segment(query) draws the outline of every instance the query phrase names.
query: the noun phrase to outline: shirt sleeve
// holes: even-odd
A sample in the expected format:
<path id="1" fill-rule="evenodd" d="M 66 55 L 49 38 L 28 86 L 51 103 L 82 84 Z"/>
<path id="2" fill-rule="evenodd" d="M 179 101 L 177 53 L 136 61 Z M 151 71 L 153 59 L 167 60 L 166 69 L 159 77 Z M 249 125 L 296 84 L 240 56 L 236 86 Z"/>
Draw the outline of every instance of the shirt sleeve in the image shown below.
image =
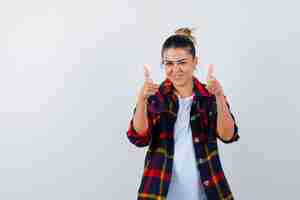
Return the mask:
<path id="1" fill-rule="evenodd" d="M 134 127 L 133 124 L 133 117 L 136 111 L 136 105 L 133 111 L 133 115 L 130 121 L 129 126 L 127 132 L 127 136 L 130 142 L 136 146 L 139 147 L 144 147 L 148 145 L 151 141 L 153 133 L 156 131 L 157 127 L 157 125 L 158 117 L 150 111 L 148 105 L 147 106 L 147 111 L 148 127 L 147 129 L 142 131 L 143 132 L 137 132 Z"/>
<path id="2" fill-rule="evenodd" d="M 239 140 L 237 139 L 241 138 L 240 137 L 238 133 L 238 128 L 235 117 L 231 111 L 229 103 L 226 97 L 225 95 L 226 103 L 226 104 L 232 117 L 234 121 L 234 133 L 232 137 L 228 140 L 224 140 L 224 139 L 220 137 L 217 131 L 217 105 L 216 101 L 213 101 L 212 108 L 210 112 L 211 118 L 211 123 L 210 127 L 212 128 L 213 132 L 217 138 L 223 142 L 224 143 L 232 143 Z"/>

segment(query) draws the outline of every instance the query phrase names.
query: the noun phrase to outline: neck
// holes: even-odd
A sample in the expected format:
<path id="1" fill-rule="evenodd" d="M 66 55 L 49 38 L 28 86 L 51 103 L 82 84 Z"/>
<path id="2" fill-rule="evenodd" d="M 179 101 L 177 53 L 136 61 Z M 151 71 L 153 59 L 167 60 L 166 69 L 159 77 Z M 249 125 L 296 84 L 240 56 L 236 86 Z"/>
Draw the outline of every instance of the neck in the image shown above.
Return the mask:
<path id="1" fill-rule="evenodd" d="M 187 85 L 181 86 L 175 86 L 175 92 L 179 97 L 183 98 L 192 96 L 193 92 L 193 82 L 191 79 L 191 81 L 186 84 Z"/>

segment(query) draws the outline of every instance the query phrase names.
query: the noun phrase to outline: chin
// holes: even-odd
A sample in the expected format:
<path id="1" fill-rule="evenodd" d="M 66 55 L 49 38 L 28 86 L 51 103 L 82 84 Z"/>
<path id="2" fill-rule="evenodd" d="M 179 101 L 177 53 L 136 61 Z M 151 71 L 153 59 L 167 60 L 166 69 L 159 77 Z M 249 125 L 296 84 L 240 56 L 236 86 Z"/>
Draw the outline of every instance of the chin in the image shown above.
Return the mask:
<path id="1" fill-rule="evenodd" d="M 172 81 L 175 86 L 184 86 L 186 83 L 187 82 L 183 79 L 181 79 L 177 80 L 179 79 L 175 80 L 173 79 Z"/>

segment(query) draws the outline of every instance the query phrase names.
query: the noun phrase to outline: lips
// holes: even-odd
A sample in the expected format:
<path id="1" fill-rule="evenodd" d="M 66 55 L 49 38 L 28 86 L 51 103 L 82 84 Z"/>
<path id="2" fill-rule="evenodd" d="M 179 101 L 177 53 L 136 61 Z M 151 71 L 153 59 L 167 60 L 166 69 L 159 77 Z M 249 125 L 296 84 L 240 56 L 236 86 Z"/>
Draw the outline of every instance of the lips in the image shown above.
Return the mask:
<path id="1" fill-rule="evenodd" d="M 174 76 L 174 79 L 179 79 L 183 76 L 182 75 L 180 76 Z"/>

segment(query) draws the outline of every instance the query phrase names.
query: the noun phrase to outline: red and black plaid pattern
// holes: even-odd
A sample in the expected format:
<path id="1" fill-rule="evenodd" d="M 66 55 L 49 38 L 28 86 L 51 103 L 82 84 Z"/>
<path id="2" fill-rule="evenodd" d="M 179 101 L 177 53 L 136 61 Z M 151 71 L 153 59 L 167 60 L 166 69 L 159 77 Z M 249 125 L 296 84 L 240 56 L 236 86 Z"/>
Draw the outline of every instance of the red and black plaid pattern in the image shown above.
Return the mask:
<path id="1" fill-rule="evenodd" d="M 166 198 L 171 177 L 174 151 L 174 126 L 176 121 L 177 113 L 179 106 L 177 97 L 174 91 L 174 87 L 170 80 L 166 79 L 160 86 L 158 92 L 154 95 L 149 97 L 147 103 L 147 113 L 149 124 L 149 128 L 142 133 L 137 133 L 133 126 L 133 117 L 130 121 L 129 127 L 127 132 L 127 136 L 130 142 L 139 147 L 149 146 L 145 158 L 143 175 L 138 192 L 138 200 L 165 200 Z M 203 185 L 208 200 L 232 200 L 234 199 L 229 185 L 223 171 L 219 156 L 217 138 L 226 143 L 231 143 L 239 139 L 238 130 L 236 123 L 235 124 L 234 136 L 230 140 L 225 141 L 217 135 L 217 109 L 216 98 L 207 91 L 204 84 L 200 82 L 197 78 L 193 77 L 193 88 L 194 94 L 190 116 L 190 123 L 192 132 L 192 136 L 196 159 L 198 169 L 201 177 L 198 183 Z M 229 102 L 227 105 L 230 111 Z M 135 107 L 133 113 L 137 110 Z M 231 112 L 232 117 L 235 118 Z"/>

